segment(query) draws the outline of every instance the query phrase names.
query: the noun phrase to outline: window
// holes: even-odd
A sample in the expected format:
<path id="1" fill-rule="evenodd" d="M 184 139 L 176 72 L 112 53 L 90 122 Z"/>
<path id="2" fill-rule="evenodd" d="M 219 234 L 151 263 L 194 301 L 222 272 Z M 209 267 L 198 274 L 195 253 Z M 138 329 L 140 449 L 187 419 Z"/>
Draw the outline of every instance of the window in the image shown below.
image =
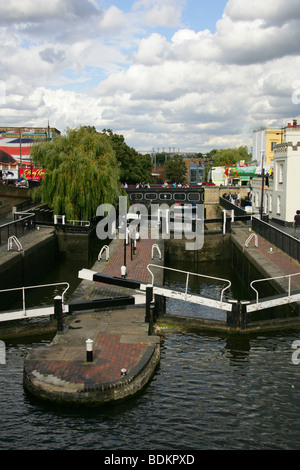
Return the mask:
<path id="1" fill-rule="evenodd" d="M 279 162 L 277 164 L 277 178 L 278 184 L 283 184 L 284 178 L 284 164 Z"/>
<path id="2" fill-rule="evenodd" d="M 277 214 L 280 215 L 281 213 L 281 201 L 280 196 L 277 196 Z"/>
<path id="3" fill-rule="evenodd" d="M 271 142 L 271 151 L 274 152 L 274 148 L 277 144 L 277 142 Z"/>
<path id="4" fill-rule="evenodd" d="M 191 167 L 190 172 L 190 183 L 194 184 L 197 183 L 197 169 Z"/>
<path id="5" fill-rule="evenodd" d="M 203 172 L 204 168 L 201 164 L 201 162 L 198 162 L 198 164 L 193 161 L 192 161 L 190 165 L 190 183 L 193 184 L 201 183 L 203 179 Z"/>

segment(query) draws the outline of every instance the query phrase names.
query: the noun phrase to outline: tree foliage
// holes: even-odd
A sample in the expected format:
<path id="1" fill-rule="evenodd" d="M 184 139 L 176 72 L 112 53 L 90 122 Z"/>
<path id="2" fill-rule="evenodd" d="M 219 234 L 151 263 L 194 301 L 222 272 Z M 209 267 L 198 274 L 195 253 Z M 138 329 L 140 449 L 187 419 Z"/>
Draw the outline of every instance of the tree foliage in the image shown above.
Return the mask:
<path id="1" fill-rule="evenodd" d="M 108 130 L 104 129 L 103 131 L 109 138 L 120 166 L 120 179 L 123 183 L 134 184 L 144 181 L 145 182 L 150 182 L 152 178 L 151 174 L 152 170 L 151 158 L 150 155 L 143 155 L 127 145 L 123 136 L 115 134 L 109 129 Z"/>
<path id="2" fill-rule="evenodd" d="M 176 156 L 171 158 L 170 158 L 165 162 L 164 167 L 164 171 L 166 180 L 171 183 L 182 183 L 185 181 L 186 177 L 187 169 L 182 157 L 180 156 Z"/>
<path id="3" fill-rule="evenodd" d="M 212 157 L 214 166 L 223 166 L 232 164 L 236 164 L 239 161 L 244 160 L 247 162 L 251 160 L 251 155 L 249 154 L 246 146 L 241 146 L 237 148 L 221 149 L 215 149 L 211 151 L 208 155 L 208 157 Z"/>
<path id="4" fill-rule="evenodd" d="M 69 129 L 65 136 L 56 137 L 52 142 L 47 142 L 34 146 L 32 150 L 32 158 L 34 163 L 40 167 L 45 168 L 45 176 L 41 185 L 37 190 L 37 197 L 40 197 L 41 201 L 53 208 L 55 214 L 65 214 L 68 219 L 83 220 L 91 220 L 96 214 L 97 207 L 103 203 L 115 204 L 120 194 L 119 165 L 109 139 L 107 135 L 96 131 L 94 127 L 83 126 L 77 129 Z"/>

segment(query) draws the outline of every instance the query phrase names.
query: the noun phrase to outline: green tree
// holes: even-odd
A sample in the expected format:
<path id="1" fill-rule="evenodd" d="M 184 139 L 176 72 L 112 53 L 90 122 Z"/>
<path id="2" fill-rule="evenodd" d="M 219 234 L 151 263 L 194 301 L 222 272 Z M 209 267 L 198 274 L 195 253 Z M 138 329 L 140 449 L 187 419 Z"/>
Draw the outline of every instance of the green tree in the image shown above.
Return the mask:
<path id="1" fill-rule="evenodd" d="M 151 182 L 152 178 L 151 174 L 152 172 L 152 164 L 150 155 L 143 155 L 127 145 L 123 136 L 122 135 L 114 134 L 109 128 L 108 130 L 104 129 L 103 131 L 109 138 L 120 166 L 120 179 L 123 183 L 134 184 L 144 181 L 145 182 Z"/>
<path id="2" fill-rule="evenodd" d="M 220 149 L 218 150 L 215 149 L 208 154 L 210 156 L 213 158 L 213 166 L 223 166 L 233 164 L 233 165 L 241 160 L 245 160 L 247 162 L 251 160 L 251 155 L 249 154 L 246 146 L 241 146 L 237 148 Z"/>
<path id="3" fill-rule="evenodd" d="M 40 198 L 42 202 L 47 204 L 53 209 L 55 214 L 65 214 L 68 219 L 83 220 L 90 220 L 95 216 L 97 207 L 103 203 L 116 204 L 120 193 L 119 166 L 109 139 L 105 134 L 96 132 L 94 127 L 84 126 L 77 129 L 69 129 L 65 136 L 56 137 L 52 142 L 38 144 L 32 148 L 32 158 L 34 163 L 40 167 L 45 168 L 45 177 L 35 196 Z"/>
<path id="4" fill-rule="evenodd" d="M 187 169 L 182 157 L 180 156 L 176 156 L 171 158 L 169 158 L 166 163 L 165 161 L 164 168 L 165 176 L 166 180 L 170 182 L 171 183 L 182 183 L 185 181 L 186 177 Z"/>

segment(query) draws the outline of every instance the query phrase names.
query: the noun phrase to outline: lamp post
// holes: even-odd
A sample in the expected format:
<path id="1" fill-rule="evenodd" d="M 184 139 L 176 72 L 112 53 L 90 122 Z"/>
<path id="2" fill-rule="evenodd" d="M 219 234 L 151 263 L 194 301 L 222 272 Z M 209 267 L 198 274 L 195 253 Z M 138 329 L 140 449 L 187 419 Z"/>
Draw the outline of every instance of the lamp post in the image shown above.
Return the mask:
<path id="1" fill-rule="evenodd" d="M 207 178 L 209 172 L 208 168 L 211 168 L 213 164 L 213 159 L 214 158 L 205 156 L 204 161 L 205 170 L 207 170 Z M 212 182 L 212 178 L 210 174 L 209 182 Z"/>
<path id="2" fill-rule="evenodd" d="M 262 220 L 263 216 L 264 198 L 264 168 L 263 163 L 264 157 L 264 153 L 265 152 L 261 151 L 261 174 L 262 178 L 261 195 L 260 215 L 260 219 Z"/>

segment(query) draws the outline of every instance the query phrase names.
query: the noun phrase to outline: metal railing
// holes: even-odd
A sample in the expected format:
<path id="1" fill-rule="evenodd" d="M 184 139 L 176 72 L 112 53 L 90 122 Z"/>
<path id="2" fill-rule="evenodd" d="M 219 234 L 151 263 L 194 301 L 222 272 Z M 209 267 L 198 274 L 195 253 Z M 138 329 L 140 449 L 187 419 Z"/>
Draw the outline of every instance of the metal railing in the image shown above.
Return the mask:
<path id="1" fill-rule="evenodd" d="M 252 222 L 252 229 L 259 235 L 293 258 L 300 262 L 300 241 L 291 235 L 263 221 L 258 219 L 257 217 L 253 217 Z"/>
<path id="2" fill-rule="evenodd" d="M 293 258 L 300 262 L 300 240 L 270 224 L 268 222 L 257 217 L 257 214 L 247 214 L 247 212 L 231 203 L 227 200 L 221 197 L 220 198 L 220 205 L 228 210 L 234 210 L 235 220 L 238 220 L 246 222 L 251 219 L 252 226 L 252 230 L 278 248 Z M 267 214 L 262 217 L 268 219 Z"/>
<path id="3" fill-rule="evenodd" d="M 18 219 L 0 226 L 0 245 L 6 243 L 11 236 L 19 237 L 29 230 L 34 229 L 35 227 L 35 215 L 30 213 L 31 214 L 27 214 L 23 213 L 24 214 L 20 214 L 20 218 Z"/>
<path id="4" fill-rule="evenodd" d="M 22 251 L 22 245 L 19 240 L 15 236 L 11 236 L 8 240 L 8 251 L 12 249 L 13 243 L 13 241 L 16 245 L 18 249 L 18 251 Z"/>
<path id="5" fill-rule="evenodd" d="M 102 257 L 102 253 L 105 252 L 105 260 L 108 261 L 109 259 L 109 247 L 108 245 L 104 245 L 101 249 L 98 255 L 98 261 L 101 261 Z"/>
<path id="6" fill-rule="evenodd" d="M 298 276 L 300 275 L 300 273 L 296 273 L 292 274 L 269 278 L 260 279 L 252 281 L 250 284 L 251 289 L 253 289 L 256 295 L 256 303 L 260 302 L 259 301 L 259 294 L 258 290 L 253 287 L 253 284 L 256 283 L 267 282 L 272 281 L 276 281 L 280 279 L 286 279 L 288 280 L 287 293 L 289 298 L 291 295 L 291 282 L 293 277 Z"/>
<path id="7" fill-rule="evenodd" d="M 25 318 L 26 316 L 26 304 L 25 291 L 31 289 L 43 288 L 50 287 L 58 286 L 62 285 L 67 286 L 63 291 L 61 296 L 62 298 L 62 302 L 64 305 L 64 296 L 70 286 L 68 282 L 64 282 L 60 283 L 47 284 L 41 285 L 31 286 L 12 288 L 8 289 L 0 290 L 0 294 L 3 293 L 9 292 L 20 291 L 22 292 L 22 309 L 24 316 Z M 0 314 L 1 316 L 1 311 Z"/>
<path id="8" fill-rule="evenodd" d="M 228 200 L 220 196 L 219 201 L 220 205 L 225 209 L 229 211 L 234 211 L 234 218 L 245 222 L 245 223 L 252 218 L 252 213 L 249 213 L 240 207 L 234 204 L 233 204 Z"/>
<path id="9" fill-rule="evenodd" d="M 153 267 L 166 270 L 184 274 L 186 275 L 185 287 L 185 291 L 184 294 L 187 295 L 190 276 L 195 276 L 200 277 L 211 280 L 212 281 L 217 281 L 227 283 L 227 286 L 222 289 L 221 291 L 220 298 L 220 302 L 224 302 L 223 301 L 224 292 L 231 287 L 231 282 L 230 280 L 214 277 L 209 276 L 201 274 L 189 272 L 172 268 L 152 264 L 148 264 L 147 269 L 151 275 L 152 283 L 153 287 L 154 285 L 154 274 L 149 267 Z"/>

